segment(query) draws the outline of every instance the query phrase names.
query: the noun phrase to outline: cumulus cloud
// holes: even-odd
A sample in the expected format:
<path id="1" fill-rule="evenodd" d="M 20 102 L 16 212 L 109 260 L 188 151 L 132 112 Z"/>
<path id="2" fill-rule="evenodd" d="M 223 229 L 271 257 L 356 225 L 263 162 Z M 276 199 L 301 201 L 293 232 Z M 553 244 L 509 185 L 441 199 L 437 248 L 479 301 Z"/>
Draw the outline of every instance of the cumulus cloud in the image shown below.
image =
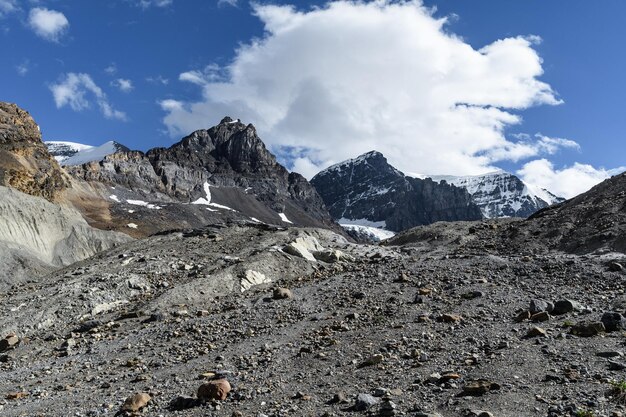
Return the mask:
<path id="1" fill-rule="evenodd" d="M 118 88 L 121 92 L 127 93 L 133 90 L 134 88 L 132 81 L 128 79 L 119 78 L 111 82 L 111 85 Z"/>
<path id="2" fill-rule="evenodd" d="M 117 72 L 117 67 L 115 63 L 112 63 L 104 69 L 104 72 L 110 75 L 115 75 Z"/>
<path id="3" fill-rule="evenodd" d="M 180 105 L 165 107 L 164 121 L 172 136 L 180 136 L 196 129 L 206 127 L 226 115 L 254 123 L 265 141 L 279 154 L 282 146 L 301 149 L 297 166 L 306 168 L 305 175 L 310 176 L 325 166 L 373 149 L 383 152 L 394 165 L 407 172 L 466 174 L 478 174 L 492 169 L 498 161 L 519 159 L 519 154 L 529 150 L 520 149 L 519 141 L 505 138 L 505 128 L 522 123 L 517 111 L 538 105 L 555 105 L 562 103 L 550 85 L 538 79 L 543 73 L 541 59 L 534 48 L 537 37 L 514 37 L 498 40 L 477 50 L 449 31 L 446 18 L 437 18 L 420 1 L 394 2 L 389 1 L 365 2 L 337 1 L 305 12 L 289 6 L 253 4 L 254 12 L 266 27 L 264 36 L 239 47 L 232 62 L 211 79 L 215 71 L 191 71 L 181 74 L 180 80 L 196 83 L 202 90 L 203 99 L 195 102 L 179 101 Z M 539 152 L 540 145 L 534 144 L 531 154 Z"/>
<path id="4" fill-rule="evenodd" d="M 57 108 L 68 106 L 75 111 L 81 111 L 91 107 L 91 100 L 95 100 L 102 114 L 108 119 L 127 120 L 127 117 L 125 113 L 114 109 L 108 100 L 106 95 L 103 91 L 93 80 L 90 75 L 82 73 L 69 73 L 58 82 L 50 87 Z"/>
<path id="5" fill-rule="evenodd" d="M 595 168 L 591 165 L 578 163 L 561 168 L 555 168 L 554 164 L 546 159 L 537 159 L 524 164 L 522 168 L 516 172 L 524 181 L 541 187 L 551 191 L 555 194 L 566 198 L 570 198 L 588 190 L 595 185 L 610 177 L 626 170 L 626 167 L 622 167 L 608 170 L 603 168 Z"/>
<path id="6" fill-rule="evenodd" d="M 37 8 L 30 9 L 28 23 L 32 30 L 40 37 L 46 40 L 54 42 L 58 42 L 61 36 L 66 32 L 69 27 L 69 21 L 63 13 L 45 8 Z"/>

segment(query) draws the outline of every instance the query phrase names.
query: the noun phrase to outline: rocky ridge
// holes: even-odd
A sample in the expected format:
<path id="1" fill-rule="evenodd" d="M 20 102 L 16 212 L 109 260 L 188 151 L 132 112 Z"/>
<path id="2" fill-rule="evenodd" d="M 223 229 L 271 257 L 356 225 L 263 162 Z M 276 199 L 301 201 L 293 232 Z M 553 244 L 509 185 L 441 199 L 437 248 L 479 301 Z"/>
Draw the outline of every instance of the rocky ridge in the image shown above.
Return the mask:
<path id="1" fill-rule="evenodd" d="M 321 196 L 333 218 L 340 223 L 370 226 L 379 226 L 385 229 L 397 232 L 419 225 L 429 224 L 439 221 L 474 220 L 483 218 L 480 210 L 472 201 L 468 193 L 463 189 L 447 184 L 440 184 L 429 179 L 420 179 L 408 177 L 390 165 L 381 153 L 373 151 L 358 157 L 327 168 L 315 176 L 311 181 Z"/>
<path id="2" fill-rule="evenodd" d="M 79 190 L 70 197 L 94 225 L 101 227 L 113 226 L 119 230 L 127 229 L 127 224 L 137 224 L 137 232 L 144 236 L 160 231 L 176 228 L 198 227 L 213 222 L 237 218 L 275 224 L 339 228 L 328 214 L 321 199 L 313 187 L 300 174 L 288 172 L 266 148 L 251 124 L 247 125 L 225 117 L 216 127 L 195 132 L 168 148 L 154 148 L 145 153 L 137 151 L 118 152 L 104 157 L 102 161 L 94 161 L 77 166 L 66 166 L 65 169 L 75 181 L 89 185 L 87 191 Z M 89 207 L 94 195 L 108 202 L 107 207 Z"/>
<path id="3" fill-rule="evenodd" d="M 55 200 L 63 190 L 68 187 L 69 181 L 57 163 L 49 154 L 41 139 L 40 129 L 28 112 L 11 103 L 0 102 L 0 185 L 11 187 L 28 194 L 45 198 L 51 201 Z"/>

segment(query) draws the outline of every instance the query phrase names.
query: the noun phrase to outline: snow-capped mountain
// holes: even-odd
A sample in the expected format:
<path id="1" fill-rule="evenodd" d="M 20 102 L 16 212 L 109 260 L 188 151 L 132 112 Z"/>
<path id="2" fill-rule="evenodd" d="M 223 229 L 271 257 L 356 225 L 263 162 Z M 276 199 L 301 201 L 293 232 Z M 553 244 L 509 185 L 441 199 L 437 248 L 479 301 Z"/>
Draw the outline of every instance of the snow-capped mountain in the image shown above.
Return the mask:
<path id="1" fill-rule="evenodd" d="M 516 176 L 504 171 L 497 171 L 481 175 L 473 176 L 445 176 L 441 175 L 427 176 L 438 182 L 444 182 L 466 189 L 472 197 L 473 201 L 478 205 L 486 218 L 507 217 L 527 217 L 539 210 L 550 205 L 564 201 L 564 199 L 555 195 L 544 189 L 526 183 Z"/>
<path id="2" fill-rule="evenodd" d="M 80 165 L 89 162 L 102 160 L 105 156 L 119 152 L 126 151 L 130 151 L 126 146 L 114 141 L 110 141 L 98 146 L 87 145 L 73 142 L 55 141 L 44 142 L 50 154 L 62 165 Z"/>
<path id="3" fill-rule="evenodd" d="M 428 224 L 439 221 L 478 220 L 483 217 L 478 207 L 464 189 L 447 184 L 440 184 L 429 179 L 421 179 L 408 177 L 390 165 L 381 153 L 373 151 L 332 166 L 318 173 L 311 182 L 324 201 L 332 217 L 342 225 L 363 226 L 397 232 L 416 226 Z"/>

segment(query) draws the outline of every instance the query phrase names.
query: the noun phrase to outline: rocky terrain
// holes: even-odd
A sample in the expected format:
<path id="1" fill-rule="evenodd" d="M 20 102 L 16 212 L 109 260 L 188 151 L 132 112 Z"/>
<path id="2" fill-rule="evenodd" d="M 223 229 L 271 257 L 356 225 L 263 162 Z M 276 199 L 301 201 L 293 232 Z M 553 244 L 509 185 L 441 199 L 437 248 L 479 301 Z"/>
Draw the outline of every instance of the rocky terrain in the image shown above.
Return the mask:
<path id="1" fill-rule="evenodd" d="M 28 112 L 11 103 L 0 102 L 0 186 L 9 186 L 28 194 L 42 197 L 52 201 L 58 197 L 59 193 L 68 187 L 68 180 L 55 160 L 51 157 L 41 139 L 40 129 Z"/>
<path id="2" fill-rule="evenodd" d="M 444 183 L 440 184 L 429 179 L 420 179 L 408 177 L 390 165 L 381 153 L 373 151 L 358 157 L 327 168 L 315 176 L 311 181 L 324 201 L 332 217 L 341 224 L 352 224 L 377 227 L 396 232 L 420 225 L 429 224 L 440 221 L 477 220 L 483 218 L 479 208 L 473 203 L 469 194 L 463 189 Z"/>
<path id="3" fill-rule="evenodd" d="M 4 376 L 0 383 L 2 415 L 284 416 L 361 415 L 390 416 L 621 416 L 626 410 L 623 402 L 626 361 L 624 357 L 626 255 L 619 245 L 626 229 L 623 221 L 625 174 L 602 184 L 579 198 L 553 208 L 567 218 L 582 216 L 587 224 L 612 221 L 616 239 L 603 241 L 601 247 L 588 247 L 586 235 L 569 234 L 570 245 L 581 235 L 578 250 L 561 251 L 558 238 L 547 245 L 537 229 L 549 235 L 561 230 L 561 224 L 542 212 L 528 220 L 500 219 L 474 222 L 438 223 L 404 232 L 380 246 L 353 244 L 329 230 L 289 228 L 238 222 L 156 236 L 119 247 L 2 293 L 0 331 L 7 337 L 0 367 Z M 594 214 L 590 209 L 599 197 L 607 204 Z"/>
<path id="4" fill-rule="evenodd" d="M 526 220 L 510 218 L 436 223 L 405 230 L 377 245 L 353 243 L 331 219 L 309 182 L 279 166 L 250 126 L 226 118 L 214 128 L 198 131 L 168 149 L 114 153 L 101 160 L 61 170 L 46 152 L 33 162 L 50 162 L 53 176 L 58 172 L 64 185 L 39 180 L 24 188 L 0 187 L 0 356 L 0 416 L 250 416 L 257 417 L 312 416 L 514 417 L 525 416 L 622 417 L 626 412 L 626 173 L 612 178 L 576 198 L 541 210 Z M 395 178 L 389 191 L 349 179 L 342 165 L 336 183 L 349 190 L 355 204 L 329 206 L 375 224 L 380 217 L 360 217 L 384 207 L 384 196 L 394 196 L 399 207 L 383 220 L 401 223 L 395 213 L 410 214 L 433 222 L 439 216 L 462 215 L 464 208 L 482 216 L 465 189 L 407 178 L 388 165 L 381 154 L 368 154 L 348 166 L 354 175 Z M 18 109 L 4 106 L 15 113 L 2 127 L 9 160 L 21 149 L 34 156 L 41 140 L 19 143 L 31 119 Z M 434 197 L 419 209 L 399 198 L 414 195 Z M 136 237 L 92 228 L 76 209 L 103 228 L 122 229 Z"/>
<path id="5" fill-rule="evenodd" d="M 471 196 L 474 203 L 480 207 L 482 213 L 485 218 L 512 217 L 526 218 L 541 209 L 553 204 L 564 201 L 564 199 L 556 196 L 544 189 L 525 183 L 515 175 L 502 171 L 497 171 L 491 173 L 475 176 L 427 176 L 438 182 L 445 181 L 450 184 L 466 189 Z"/>

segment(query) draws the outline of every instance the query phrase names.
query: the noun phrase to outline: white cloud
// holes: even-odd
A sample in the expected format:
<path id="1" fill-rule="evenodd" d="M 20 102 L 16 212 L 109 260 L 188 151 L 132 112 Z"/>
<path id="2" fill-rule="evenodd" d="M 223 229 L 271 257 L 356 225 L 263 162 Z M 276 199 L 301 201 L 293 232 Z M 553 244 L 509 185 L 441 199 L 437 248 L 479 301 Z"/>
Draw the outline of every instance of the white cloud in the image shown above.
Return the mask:
<path id="1" fill-rule="evenodd" d="M 38 7 L 30 10 L 28 24 L 37 35 L 46 40 L 54 42 L 58 42 L 60 38 L 67 30 L 69 26 L 69 22 L 63 13 L 53 10 Z"/>
<path id="2" fill-rule="evenodd" d="M 526 134 L 517 134 L 512 136 L 519 140 L 516 142 L 511 142 L 500 148 L 493 149 L 486 152 L 490 159 L 495 161 L 500 160 L 508 160 L 516 162 L 541 155 L 552 155 L 556 153 L 561 149 L 572 149 L 580 151 L 580 145 L 576 142 L 572 140 L 560 138 L 552 138 L 538 133 L 533 136 Z"/>
<path id="3" fill-rule="evenodd" d="M 25 60 L 20 64 L 16 66 L 16 70 L 19 76 L 26 76 L 30 69 L 30 64 L 29 60 Z"/>
<path id="4" fill-rule="evenodd" d="M 0 17 L 1 17 L 6 14 L 13 12 L 17 10 L 17 5 L 15 0 L 0 0 Z"/>
<path id="5" fill-rule="evenodd" d="M 180 81 L 189 82 L 198 85 L 203 86 L 207 85 L 212 82 L 216 82 L 224 78 L 220 67 L 216 64 L 212 64 L 205 67 L 202 71 L 198 70 L 194 70 L 185 72 L 180 74 L 179 79 Z"/>
<path id="6" fill-rule="evenodd" d="M 218 0 L 217 3 L 218 7 L 229 6 L 233 7 L 237 7 L 238 5 L 238 0 Z"/>
<path id="7" fill-rule="evenodd" d="M 146 81 L 149 83 L 154 84 L 168 85 L 169 83 L 169 79 L 162 77 L 164 76 L 158 75 L 156 76 L 150 77 L 146 77 Z"/>
<path id="8" fill-rule="evenodd" d="M 111 85 L 118 88 L 121 92 L 127 93 L 133 90 L 134 88 L 132 81 L 128 79 L 119 78 L 111 82 Z"/>
<path id="9" fill-rule="evenodd" d="M 91 102 L 88 96 L 92 96 L 103 114 L 107 119 L 127 120 L 126 114 L 120 111 L 114 109 L 108 101 L 106 95 L 88 74 L 80 73 L 69 73 L 57 84 L 50 86 L 55 102 L 57 108 L 61 108 L 67 105 L 75 111 L 81 111 L 91 107 Z"/>
<path id="10" fill-rule="evenodd" d="M 505 128 L 522 122 L 516 111 L 543 104 L 555 105 L 561 102 L 549 85 L 537 79 L 543 74 L 542 61 L 535 50 L 536 37 L 515 37 L 498 40 L 477 50 L 449 31 L 446 19 L 435 18 L 419 1 L 395 2 L 382 0 L 374 2 L 339 1 L 304 12 L 289 6 L 253 4 L 254 12 L 265 25 L 265 36 L 239 47 L 231 64 L 218 73 L 227 76 L 209 79 L 206 70 L 181 73 L 181 80 L 195 83 L 202 88 L 203 100 L 196 102 L 179 102 L 178 106 L 165 107 L 165 123 L 172 136 L 181 136 L 228 115 L 255 124 L 262 138 L 278 153 L 283 146 L 304 149 L 296 164 L 309 177 L 322 167 L 373 149 L 383 152 L 394 165 L 406 172 L 477 174 L 492 170 L 497 161 L 520 159 L 520 154 L 550 150 L 550 143 L 530 144 L 530 151 L 505 136 Z"/>
<path id="11" fill-rule="evenodd" d="M 112 63 L 104 69 L 104 72 L 110 75 L 115 75 L 117 72 L 117 67 L 115 63 Z"/>
<path id="12" fill-rule="evenodd" d="M 139 0 L 138 5 L 143 8 L 156 7 L 165 7 L 170 6 L 173 2 L 173 0 Z"/>
<path id="13" fill-rule="evenodd" d="M 554 167 L 553 163 L 545 159 L 538 159 L 526 163 L 517 173 L 521 177 L 523 181 L 539 186 L 548 190 L 559 196 L 570 198 L 575 196 L 588 190 L 595 185 L 608 178 L 624 171 L 626 167 L 622 167 L 608 170 L 603 168 L 595 168 L 591 165 L 578 163 L 577 162 L 570 166 L 559 169 Z"/>

